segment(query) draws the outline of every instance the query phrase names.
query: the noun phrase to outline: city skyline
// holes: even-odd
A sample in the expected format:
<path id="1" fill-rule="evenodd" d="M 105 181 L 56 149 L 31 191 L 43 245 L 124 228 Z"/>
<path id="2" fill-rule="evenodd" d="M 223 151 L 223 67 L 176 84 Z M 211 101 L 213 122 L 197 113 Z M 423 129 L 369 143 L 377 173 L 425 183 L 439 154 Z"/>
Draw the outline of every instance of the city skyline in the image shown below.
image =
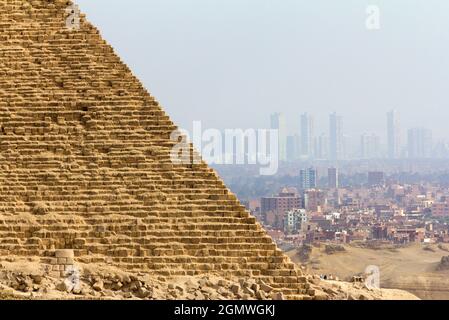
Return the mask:
<path id="1" fill-rule="evenodd" d="M 181 127 L 188 129 L 193 120 L 202 120 L 204 126 L 218 129 L 235 128 L 260 128 L 277 127 L 267 121 L 267 115 L 275 113 L 282 114 L 285 124 L 280 137 L 282 160 L 330 159 L 330 114 L 336 112 L 343 120 L 343 129 L 332 143 L 344 153 L 343 158 L 408 158 L 411 149 L 422 155 L 427 153 L 422 146 L 425 134 L 409 134 L 420 128 L 432 129 L 433 144 L 449 136 L 444 116 L 435 117 L 440 111 L 445 112 L 444 103 L 449 100 L 443 87 L 445 76 L 441 63 L 448 49 L 436 40 L 446 28 L 437 25 L 448 21 L 442 13 L 448 5 L 439 3 L 435 9 L 420 14 L 433 15 L 434 24 L 421 26 L 417 34 L 415 21 L 409 17 L 397 17 L 398 12 L 387 3 L 380 5 L 381 10 L 389 15 L 383 28 L 376 33 L 368 33 L 364 27 L 366 3 L 362 1 L 358 10 L 351 10 L 343 3 L 335 6 L 332 14 L 326 14 L 328 25 L 313 24 L 315 17 L 322 16 L 320 0 L 313 4 L 298 4 L 288 0 L 282 4 L 277 17 L 270 16 L 270 23 L 265 26 L 259 25 L 275 6 L 250 1 L 242 6 L 257 13 L 251 21 L 255 24 L 250 30 L 255 37 L 248 47 L 246 37 L 233 37 L 219 26 L 228 19 L 235 19 L 231 34 L 245 29 L 246 21 L 241 20 L 240 6 L 232 1 L 217 6 L 222 10 L 215 10 L 210 7 L 200 7 L 212 16 L 222 18 L 215 24 L 205 20 L 194 10 L 200 6 L 188 6 L 178 1 L 154 2 L 152 6 L 138 2 L 133 8 L 138 9 L 141 19 L 132 20 L 122 13 L 118 2 L 109 0 L 105 6 L 99 2 L 80 1 L 89 17 L 99 25 L 134 70 L 142 70 L 140 76 Z M 279 61 L 279 50 L 269 52 L 270 58 L 264 55 L 267 48 L 258 46 L 265 40 L 270 44 L 273 36 L 283 48 L 291 44 L 292 34 L 279 38 L 279 27 L 284 28 L 286 22 L 294 24 L 302 10 L 305 14 L 304 26 L 317 27 L 325 45 L 322 49 L 329 47 L 329 41 L 336 46 L 337 59 L 332 55 L 321 55 L 321 59 L 316 59 L 316 52 L 323 52 L 316 40 L 309 38 L 298 29 L 293 30 L 302 39 L 293 50 L 283 50 L 286 54 L 284 68 L 276 69 L 270 64 L 271 77 L 256 72 L 268 61 Z M 186 31 L 185 43 L 171 43 L 178 30 L 140 28 L 147 25 L 145 16 L 149 11 L 162 27 L 164 22 L 180 18 Z M 125 23 L 149 36 L 157 50 L 139 43 L 139 50 L 127 50 L 136 47 L 132 36 L 114 31 L 118 21 Z M 221 54 L 224 44 L 230 48 L 244 48 L 243 56 L 226 58 Z M 424 79 L 414 77 L 410 70 L 424 71 L 433 77 Z M 352 27 L 357 26 L 355 33 L 335 22 L 346 18 Z M 345 43 L 339 46 L 331 37 L 336 29 Z M 387 114 L 393 110 L 401 117 L 393 116 L 390 135 Z M 434 155 L 448 155 L 446 146 L 440 144 Z M 193 71 L 201 73 L 202 77 L 195 77 L 193 84 L 186 86 Z M 198 52 L 187 46 L 193 33 Z M 419 42 L 431 47 L 422 52 L 413 45 Z M 315 65 L 325 65 L 318 72 L 304 63 Z M 419 8 L 418 1 L 402 3 L 413 11 L 412 2 Z M 212 45 L 199 55 L 205 49 L 203 40 L 212 40 Z M 295 21 L 288 13 L 291 8 L 295 8 Z M 178 50 L 182 44 L 188 49 L 186 58 L 183 50 Z M 365 72 L 359 71 L 369 62 L 370 68 Z M 299 75 L 305 78 L 299 82 L 291 81 Z M 218 30 L 218 37 L 210 38 L 213 30 Z M 299 68 L 287 73 L 286 66 Z M 177 96 L 171 95 L 173 85 L 177 90 Z M 204 22 L 208 27 L 209 35 L 204 33 Z M 376 59 L 376 55 L 386 56 L 390 59 Z M 223 79 L 218 83 L 208 81 L 217 78 Z M 301 142 L 307 141 L 307 148 L 301 147 Z M 197 94 L 195 87 L 200 88 L 201 98 Z M 176 12 L 166 10 L 174 7 L 178 8 Z M 219 73 L 220 77 L 214 76 L 211 72 Z M 393 20 L 403 22 L 395 25 Z M 302 45 L 311 49 L 303 50 Z"/>
<path id="2" fill-rule="evenodd" d="M 270 129 L 279 130 L 279 147 L 280 153 L 279 160 L 284 161 L 309 160 L 328 160 L 337 164 L 339 160 L 358 159 L 374 159 L 378 158 L 397 159 L 405 158 L 414 159 L 427 159 L 435 157 L 449 157 L 449 145 L 438 140 L 434 140 L 432 129 L 421 127 L 401 128 L 397 110 L 390 110 L 386 115 L 385 120 L 386 124 L 384 138 L 375 133 L 363 133 L 357 137 L 347 135 L 344 128 L 344 118 L 339 114 L 334 112 L 329 115 L 329 128 L 327 133 L 316 134 L 314 130 L 315 120 L 313 114 L 305 113 L 298 115 L 299 125 L 293 135 L 287 133 L 287 119 L 283 113 L 279 112 L 272 114 L 270 118 Z M 405 139 L 402 138 L 401 129 L 406 132 Z"/>
<path id="3" fill-rule="evenodd" d="M 266 115 L 276 112 L 283 112 L 287 119 L 288 134 L 292 136 L 298 121 L 297 115 L 307 112 L 315 117 L 315 132 L 317 136 L 328 131 L 327 115 L 335 111 L 344 117 L 346 134 L 357 137 L 366 131 L 385 137 L 385 113 L 395 108 L 401 115 L 402 128 L 423 127 L 432 128 L 435 139 L 449 137 L 449 130 L 447 126 L 449 93 L 446 88 L 448 47 L 446 41 L 449 30 L 448 12 L 449 2 L 431 0 L 424 3 L 417 0 L 400 0 L 393 2 L 363 0 L 333 3 L 323 0 L 310 2 L 287 0 L 281 3 L 253 0 L 243 1 L 203 1 L 157 0 L 149 2 L 131 0 L 126 3 L 115 0 L 78 1 L 80 7 L 131 68 L 179 126 L 189 130 L 193 121 L 202 120 L 205 127 L 221 129 L 230 128 L 267 128 Z M 375 4 L 379 6 L 381 17 L 381 30 L 371 31 L 366 29 L 366 7 Z M 404 130 L 401 134 L 405 138 L 408 133 Z"/>

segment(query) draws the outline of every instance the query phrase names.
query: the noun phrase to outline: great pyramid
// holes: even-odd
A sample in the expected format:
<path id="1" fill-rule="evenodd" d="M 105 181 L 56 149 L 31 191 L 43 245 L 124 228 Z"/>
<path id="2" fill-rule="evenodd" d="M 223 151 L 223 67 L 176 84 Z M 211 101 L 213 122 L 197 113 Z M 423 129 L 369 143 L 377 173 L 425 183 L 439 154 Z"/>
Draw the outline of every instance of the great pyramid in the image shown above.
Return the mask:
<path id="1" fill-rule="evenodd" d="M 104 262 L 125 270 L 136 270 L 163 276 L 194 276 L 210 274 L 261 279 L 292 299 L 311 299 L 314 294 L 306 277 L 284 254 L 211 169 L 205 163 L 182 165 L 173 164 L 169 153 L 175 143 L 169 137 L 176 128 L 158 103 L 147 91 L 83 15 L 79 30 L 71 30 L 66 27 L 67 9 L 73 2 L 64 0 L 0 0 L 0 256 L 46 257 L 58 249 L 73 249 L 76 260 L 87 264 Z"/>

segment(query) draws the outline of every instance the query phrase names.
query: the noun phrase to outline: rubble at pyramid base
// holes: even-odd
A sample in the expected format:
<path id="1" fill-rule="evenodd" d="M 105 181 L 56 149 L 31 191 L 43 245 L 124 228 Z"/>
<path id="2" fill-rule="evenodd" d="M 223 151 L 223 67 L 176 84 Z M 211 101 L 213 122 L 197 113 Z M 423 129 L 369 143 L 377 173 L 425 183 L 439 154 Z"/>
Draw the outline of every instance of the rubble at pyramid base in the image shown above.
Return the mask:
<path id="1" fill-rule="evenodd" d="M 224 277 L 219 274 L 206 274 L 195 276 L 173 277 L 157 276 L 151 273 L 141 272 L 127 272 L 107 264 L 90 263 L 86 265 L 60 256 L 71 256 L 72 250 L 56 250 L 57 257 L 47 264 L 37 257 L 31 257 L 25 258 L 10 256 L 0 261 L 0 299 L 37 300 L 174 300 L 283 300 L 287 299 L 283 292 L 276 289 L 259 279 L 243 277 Z M 323 281 L 317 276 L 307 276 L 315 300 L 351 300 L 358 299 L 371 300 L 388 299 L 417 300 L 416 296 L 404 291 L 387 289 L 368 289 L 363 284 L 332 281 Z M 59 276 L 60 268 L 66 271 L 64 277 Z M 48 272 L 49 269 L 58 269 L 58 272 Z"/>

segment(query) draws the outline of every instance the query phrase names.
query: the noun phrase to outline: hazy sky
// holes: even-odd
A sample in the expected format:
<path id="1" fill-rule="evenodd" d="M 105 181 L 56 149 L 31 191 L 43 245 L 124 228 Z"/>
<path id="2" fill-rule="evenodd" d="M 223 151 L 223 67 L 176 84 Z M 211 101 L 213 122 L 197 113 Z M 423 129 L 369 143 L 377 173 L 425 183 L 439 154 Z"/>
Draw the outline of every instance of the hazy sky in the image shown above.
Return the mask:
<path id="1" fill-rule="evenodd" d="M 82 10 L 150 91 L 162 104 L 173 120 L 182 127 L 190 128 L 193 120 L 202 120 L 205 127 L 228 128 L 260 128 L 269 126 L 269 114 L 278 111 L 287 114 L 291 133 L 298 125 L 300 113 L 307 112 L 314 114 L 318 133 L 328 131 L 328 114 L 333 111 L 341 113 L 344 118 L 344 131 L 352 136 L 365 132 L 376 132 L 384 136 L 387 110 L 396 108 L 400 114 L 403 128 L 418 126 L 433 128 L 436 137 L 449 137 L 449 0 L 387 0 L 383 1 L 349 0 L 97 0 L 76 0 Z M 369 31 L 365 26 L 367 5 L 379 5 L 381 30 Z"/>

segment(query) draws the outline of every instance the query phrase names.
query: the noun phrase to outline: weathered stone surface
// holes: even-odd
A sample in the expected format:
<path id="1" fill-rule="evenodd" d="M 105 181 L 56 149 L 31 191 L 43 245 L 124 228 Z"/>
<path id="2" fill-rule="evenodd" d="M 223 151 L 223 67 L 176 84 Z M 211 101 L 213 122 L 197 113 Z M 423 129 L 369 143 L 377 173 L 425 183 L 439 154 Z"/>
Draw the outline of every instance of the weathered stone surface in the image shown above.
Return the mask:
<path id="1" fill-rule="evenodd" d="M 58 263 L 65 263 L 67 262 L 66 258 L 74 258 L 74 251 L 69 249 L 61 249 L 55 251 L 55 256 L 58 260 Z"/>
<path id="2" fill-rule="evenodd" d="M 104 285 L 103 281 L 100 280 L 100 281 L 95 282 L 92 287 L 93 287 L 94 290 L 98 291 L 102 291 L 104 287 Z"/>
<path id="3" fill-rule="evenodd" d="M 273 291 L 273 288 L 265 283 L 266 282 L 261 281 L 260 285 L 260 289 L 267 293 L 269 293 Z"/>
<path id="4" fill-rule="evenodd" d="M 256 298 L 260 300 L 264 300 L 266 299 L 266 295 L 264 291 L 257 291 L 256 294 Z"/>
<path id="5" fill-rule="evenodd" d="M 235 284 L 231 286 L 231 289 L 232 293 L 237 294 L 240 292 L 240 286 L 236 284 Z"/>
<path id="6" fill-rule="evenodd" d="M 70 292 L 71 290 L 70 286 L 66 283 L 68 282 L 63 281 L 58 284 L 57 283 L 56 289 L 62 292 Z"/>
<path id="7" fill-rule="evenodd" d="M 39 284 L 38 285 L 42 283 L 43 277 L 44 276 L 38 275 L 33 275 L 31 276 L 35 284 Z"/>
<path id="8" fill-rule="evenodd" d="M 285 300 L 285 298 L 282 292 L 280 292 L 272 294 L 272 300 Z"/>

